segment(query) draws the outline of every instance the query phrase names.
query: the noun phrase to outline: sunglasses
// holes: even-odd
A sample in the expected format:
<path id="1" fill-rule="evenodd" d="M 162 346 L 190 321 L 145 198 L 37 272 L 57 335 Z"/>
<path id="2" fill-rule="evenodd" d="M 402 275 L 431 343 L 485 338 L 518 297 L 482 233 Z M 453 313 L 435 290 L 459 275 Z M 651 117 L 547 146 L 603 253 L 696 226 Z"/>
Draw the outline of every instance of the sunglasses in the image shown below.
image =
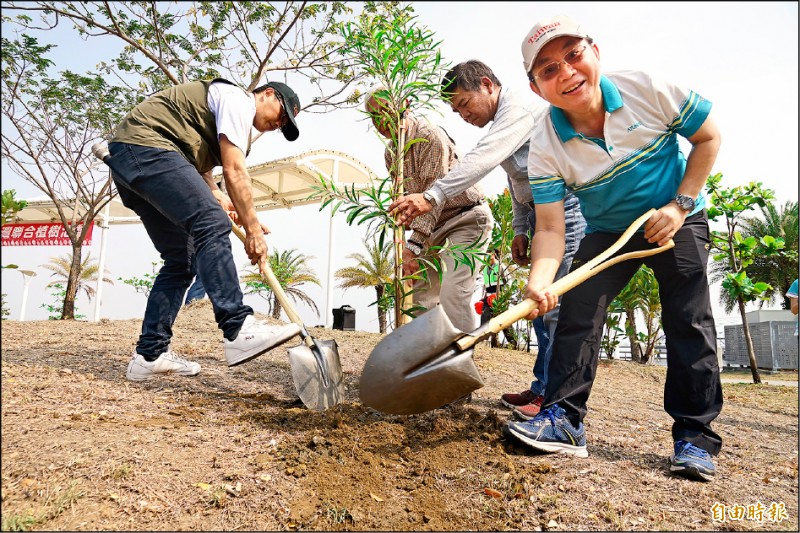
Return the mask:
<path id="1" fill-rule="evenodd" d="M 540 68 L 534 76 L 528 75 L 530 81 L 533 82 L 535 78 L 542 82 L 546 82 L 552 80 L 559 74 L 562 63 L 570 65 L 574 65 L 580 62 L 583 58 L 583 54 L 587 48 L 587 44 L 580 44 L 572 49 L 564 55 L 563 59 L 559 61 L 553 61 Z"/>

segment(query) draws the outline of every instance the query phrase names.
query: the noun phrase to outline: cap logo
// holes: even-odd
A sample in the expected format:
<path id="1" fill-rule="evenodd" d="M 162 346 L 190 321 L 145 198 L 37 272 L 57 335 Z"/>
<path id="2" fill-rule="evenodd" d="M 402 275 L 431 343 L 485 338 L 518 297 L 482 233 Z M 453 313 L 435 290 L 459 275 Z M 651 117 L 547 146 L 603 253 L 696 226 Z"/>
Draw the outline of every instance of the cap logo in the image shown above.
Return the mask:
<path id="1" fill-rule="evenodd" d="M 542 27 L 533 35 L 528 39 L 528 44 L 533 44 L 541 38 L 544 34 L 557 27 L 562 23 L 557 21 Z"/>

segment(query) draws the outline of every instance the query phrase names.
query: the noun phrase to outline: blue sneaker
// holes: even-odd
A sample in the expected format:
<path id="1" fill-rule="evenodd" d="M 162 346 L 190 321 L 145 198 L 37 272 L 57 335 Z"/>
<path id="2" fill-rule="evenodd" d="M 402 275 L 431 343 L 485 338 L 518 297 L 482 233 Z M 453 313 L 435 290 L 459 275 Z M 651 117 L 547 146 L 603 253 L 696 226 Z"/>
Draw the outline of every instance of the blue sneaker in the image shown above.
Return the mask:
<path id="1" fill-rule="evenodd" d="M 526 444 L 538 450 L 550 453 L 565 453 L 584 458 L 588 456 L 585 437 L 584 425 L 580 423 L 577 429 L 573 427 L 562 408 L 555 404 L 540 412 L 530 420 L 522 422 L 509 421 L 507 425 L 509 432 Z"/>
<path id="2" fill-rule="evenodd" d="M 682 440 L 677 440 L 674 445 L 674 453 L 670 459 L 671 465 L 670 470 L 686 477 L 703 481 L 710 481 L 714 478 L 716 471 L 711 455 L 705 450 L 696 446 L 689 442 Z"/>

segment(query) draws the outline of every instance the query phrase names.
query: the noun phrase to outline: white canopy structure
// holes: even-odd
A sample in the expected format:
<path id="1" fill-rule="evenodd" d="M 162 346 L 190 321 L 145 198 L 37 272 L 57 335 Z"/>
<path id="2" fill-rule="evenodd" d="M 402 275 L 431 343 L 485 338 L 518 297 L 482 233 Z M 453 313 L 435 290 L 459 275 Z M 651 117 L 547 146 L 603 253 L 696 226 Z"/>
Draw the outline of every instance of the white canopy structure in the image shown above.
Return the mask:
<path id="1" fill-rule="evenodd" d="M 253 181 L 253 200 L 256 211 L 262 211 L 318 203 L 320 200 L 308 199 L 315 191 L 312 186 L 320 184 L 319 176 L 338 184 L 352 184 L 359 188 L 367 186 L 378 178 L 371 170 L 358 160 L 344 153 L 327 150 L 315 150 L 298 155 L 250 167 L 248 171 Z"/>
<path id="2" fill-rule="evenodd" d="M 252 180 L 253 199 L 256 212 L 319 203 L 319 199 L 310 199 L 315 192 L 312 186 L 320 184 L 319 176 L 338 185 L 353 185 L 357 188 L 366 187 L 379 178 L 364 163 L 344 153 L 328 150 L 315 150 L 247 168 Z M 108 225 L 140 223 L 138 216 L 123 205 L 119 198 L 114 198 L 97 218 L 96 223 L 101 230 L 99 272 L 103 272 L 105 267 L 105 253 Z M 18 212 L 14 222 L 48 222 L 60 220 L 52 200 L 42 197 L 29 200 L 26 208 Z M 328 257 L 325 312 L 327 326 L 331 326 L 332 316 L 333 264 L 333 217 L 330 217 L 328 232 Z M 98 280 L 93 321 L 100 321 L 102 283 Z M 67 207 L 66 214 L 71 217 L 73 211 Z M 78 216 L 84 213 L 79 209 Z"/>
<path id="3" fill-rule="evenodd" d="M 57 210 L 53 201 L 46 196 L 34 198 L 27 200 L 27 206 L 16 214 L 13 223 L 37 222 L 61 222 Z M 106 207 L 100 216 L 108 218 L 108 223 L 120 224 L 121 223 L 140 223 L 139 217 L 131 210 L 125 207 L 119 199 L 115 197 Z M 73 211 L 72 207 L 65 205 L 63 207 L 65 214 L 68 218 L 72 217 Z M 85 212 L 85 210 L 78 208 L 78 215 L 79 219 Z"/>

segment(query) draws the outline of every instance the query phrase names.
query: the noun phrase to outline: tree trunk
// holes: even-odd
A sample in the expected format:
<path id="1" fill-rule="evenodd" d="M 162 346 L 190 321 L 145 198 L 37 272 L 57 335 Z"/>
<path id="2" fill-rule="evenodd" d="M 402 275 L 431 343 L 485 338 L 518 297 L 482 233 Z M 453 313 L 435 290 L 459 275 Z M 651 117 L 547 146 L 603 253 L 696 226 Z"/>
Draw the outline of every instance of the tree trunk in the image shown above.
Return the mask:
<path id="1" fill-rule="evenodd" d="M 655 355 L 655 349 L 659 334 L 660 328 L 656 317 L 649 317 L 647 325 L 647 340 L 645 352 L 642 356 L 642 364 L 650 364 L 653 362 Z"/>
<path id="2" fill-rule="evenodd" d="M 405 243 L 405 230 L 399 226 L 394 229 L 395 265 L 395 329 L 412 320 L 410 316 L 406 315 L 404 311 L 410 307 L 410 298 L 407 294 L 410 284 L 403 283 L 402 262 L 402 254 Z M 396 200 L 402 196 L 404 179 L 403 170 L 406 121 L 401 117 L 398 130 L 398 138 L 395 147 L 395 169 L 393 199 Z"/>
<path id="3" fill-rule="evenodd" d="M 61 320 L 75 320 L 75 301 L 78 285 L 78 280 L 80 279 L 81 271 L 82 256 L 81 243 L 72 246 L 72 263 L 69 271 L 63 304 L 62 305 L 62 311 Z"/>
<path id="4" fill-rule="evenodd" d="M 378 314 L 379 328 L 379 332 L 382 334 L 386 333 L 386 313 L 384 309 L 380 304 L 383 298 L 384 294 L 384 287 L 382 284 L 375 286 L 378 304 L 376 305 Z"/>
<path id="5" fill-rule="evenodd" d="M 276 296 L 274 296 L 274 299 L 272 313 L 272 318 L 279 320 L 280 320 L 281 310 L 282 312 L 282 307 Z"/>
<path id="6" fill-rule="evenodd" d="M 743 330 L 749 358 L 751 371 L 753 378 L 753 383 L 757 384 L 761 384 L 762 382 L 758 368 L 756 358 L 745 311 L 745 305 L 742 298 L 738 296 L 737 300 L 740 313 L 742 320 Z"/>
<path id="7" fill-rule="evenodd" d="M 631 362 L 641 362 L 641 347 L 638 340 L 638 333 L 636 329 L 635 318 L 635 309 L 626 309 L 625 311 L 627 323 L 626 332 L 629 341 L 631 353 Z"/>

